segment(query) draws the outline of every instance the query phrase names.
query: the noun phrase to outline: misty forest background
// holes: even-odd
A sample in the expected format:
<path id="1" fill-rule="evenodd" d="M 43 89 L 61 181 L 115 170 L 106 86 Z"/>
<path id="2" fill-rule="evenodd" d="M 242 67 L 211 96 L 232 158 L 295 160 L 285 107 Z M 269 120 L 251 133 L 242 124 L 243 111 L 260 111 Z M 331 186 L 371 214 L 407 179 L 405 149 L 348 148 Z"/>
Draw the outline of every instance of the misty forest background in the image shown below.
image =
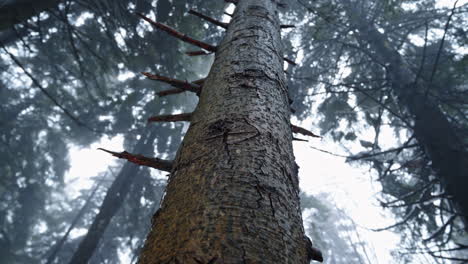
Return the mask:
<path id="1" fill-rule="evenodd" d="M 121 137 L 125 151 L 172 160 L 186 128 L 184 122 L 147 124 L 146 119 L 152 115 L 188 112 L 195 107 L 197 96 L 188 93 L 160 96 L 159 92 L 170 89 L 170 85 L 148 79 L 139 72 L 150 72 L 173 78 L 192 81 L 205 77 L 214 55 L 189 56 L 185 53 L 195 48 L 152 28 L 137 16 L 136 11 L 207 43 L 219 43 L 224 29 L 187 14 L 190 8 L 223 22 L 230 18 L 222 12 L 232 10 L 224 1 L 180 0 L 62 0 L 1 0 L 0 9 L 0 263 L 68 263 L 74 254 L 92 256 L 90 263 L 124 263 L 135 262 L 149 228 L 152 215 L 158 207 L 164 192 L 165 173 L 134 165 L 122 160 L 114 161 L 105 172 L 95 175 L 91 186 L 80 186 L 77 180 L 67 180 L 67 172 L 74 161 L 69 158 L 71 148 L 87 148 L 105 138 Z M 396 0 L 340 1 L 336 0 L 296 0 L 288 2 L 281 15 L 282 24 L 296 26 L 283 29 L 284 53 L 298 65 L 285 64 L 295 121 L 321 135 L 322 139 L 304 138 L 315 148 L 317 140 L 332 142 L 338 148 L 322 150 L 324 155 L 341 155 L 346 162 L 366 170 L 368 181 L 373 181 L 381 191 L 374 196 L 377 203 L 394 218 L 388 229 L 396 233 L 401 241 L 392 253 L 392 263 L 468 263 L 468 237 L 465 214 L 456 208 L 457 198 L 447 193 L 422 144 L 416 140 L 412 116 L 397 98 L 389 74 L 392 62 L 374 50 L 372 36 L 357 34 L 356 17 L 382 34 L 388 49 L 398 51 L 397 55 L 415 78 L 406 81 L 426 87 L 418 100 L 430 100 L 443 112 L 457 136 L 463 139 L 462 148 L 468 152 L 468 1 Z M 376 263 L 372 245 L 359 232 L 357 225 L 330 195 L 335 191 L 331 185 L 327 193 L 313 196 L 302 193 L 305 226 L 315 244 L 324 254 L 326 263 Z M 300 177 L 314 177 L 313 171 Z"/>

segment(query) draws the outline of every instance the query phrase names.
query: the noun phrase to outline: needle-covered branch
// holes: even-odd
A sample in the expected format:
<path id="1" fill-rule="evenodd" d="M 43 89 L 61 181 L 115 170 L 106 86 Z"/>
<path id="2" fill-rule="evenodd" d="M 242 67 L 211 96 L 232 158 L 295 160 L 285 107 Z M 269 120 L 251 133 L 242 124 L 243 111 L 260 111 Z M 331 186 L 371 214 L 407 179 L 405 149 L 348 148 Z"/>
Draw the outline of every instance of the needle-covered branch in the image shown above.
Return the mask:
<path id="1" fill-rule="evenodd" d="M 164 31 L 170 35 L 175 37 L 187 43 L 194 45 L 211 52 L 215 52 L 216 51 L 216 47 L 201 41 L 197 40 L 194 39 L 182 33 L 181 33 L 170 27 L 161 23 L 157 22 L 154 21 L 140 13 L 137 13 L 137 15 L 157 28 Z"/>
<path id="2" fill-rule="evenodd" d="M 304 128 L 293 125 L 291 125 L 292 132 L 295 133 L 301 134 L 307 136 L 315 137 L 319 138 L 322 136 L 319 136 L 308 130 Z"/>
<path id="3" fill-rule="evenodd" d="M 213 24 L 223 28 L 226 29 L 227 29 L 228 25 L 228 23 L 221 22 L 208 16 L 204 15 L 203 14 L 196 11 L 192 9 L 190 9 L 188 13 L 194 15 L 203 19 Z"/>
<path id="4" fill-rule="evenodd" d="M 123 159 L 125 159 L 131 162 L 136 164 L 151 167 L 160 170 L 170 172 L 172 168 L 173 162 L 174 161 L 165 160 L 157 158 L 152 158 L 146 157 L 142 155 L 136 154 L 132 154 L 126 151 L 120 152 L 116 152 L 107 150 L 102 148 L 98 148 L 98 149 L 111 154 L 116 157 Z"/>
<path id="5" fill-rule="evenodd" d="M 147 72 L 143 72 L 141 73 L 149 78 L 149 79 L 163 82 L 167 83 L 176 88 L 178 88 L 182 90 L 193 92 L 197 94 L 199 94 L 201 90 L 201 86 L 197 84 L 192 83 L 175 79 L 155 74 L 151 74 Z"/>
<path id="6" fill-rule="evenodd" d="M 192 113 L 181 113 L 183 114 L 167 115 L 162 115 L 150 117 L 148 120 L 148 122 L 169 122 L 186 121 L 190 121 Z"/>

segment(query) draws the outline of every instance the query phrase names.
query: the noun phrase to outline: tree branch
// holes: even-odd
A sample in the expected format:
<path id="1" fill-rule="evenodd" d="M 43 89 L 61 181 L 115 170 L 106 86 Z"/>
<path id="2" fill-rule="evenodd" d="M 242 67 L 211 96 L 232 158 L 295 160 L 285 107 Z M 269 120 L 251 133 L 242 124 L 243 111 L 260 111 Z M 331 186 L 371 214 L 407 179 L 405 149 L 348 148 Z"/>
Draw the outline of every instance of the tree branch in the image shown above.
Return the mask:
<path id="1" fill-rule="evenodd" d="M 283 59 L 288 63 L 293 66 L 297 66 L 297 64 L 293 61 L 285 57 Z"/>
<path id="2" fill-rule="evenodd" d="M 198 50 L 200 51 L 189 51 L 185 52 L 186 55 L 191 56 L 201 56 L 213 54 L 210 52 L 206 52 L 202 50 Z"/>
<path id="3" fill-rule="evenodd" d="M 169 115 L 162 115 L 150 117 L 148 120 L 148 122 L 169 122 L 186 121 L 190 121 L 192 113 L 181 113 L 183 114 Z"/>
<path id="4" fill-rule="evenodd" d="M 192 9 L 190 9 L 188 13 L 196 16 L 209 22 L 225 29 L 227 29 L 228 25 L 228 23 L 221 22 L 203 14 L 196 11 Z"/>
<path id="5" fill-rule="evenodd" d="M 137 15 L 157 28 L 164 31 L 170 35 L 179 39 L 187 43 L 194 45 L 211 52 L 215 52 L 217 48 L 216 47 L 201 41 L 191 38 L 184 34 L 183 34 L 168 26 L 158 22 L 156 22 L 152 20 L 140 13 L 137 13 Z"/>
<path id="6" fill-rule="evenodd" d="M 151 167 L 160 170 L 170 172 L 172 169 L 173 161 L 160 159 L 158 158 L 151 158 L 136 154 L 132 154 L 126 151 L 120 152 L 115 152 L 107 150 L 102 148 L 98 148 L 98 149 L 111 154 L 116 157 L 123 159 L 125 159 L 131 162 L 136 164 Z"/>
<path id="7" fill-rule="evenodd" d="M 304 128 L 293 125 L 291 125 L 292 132 L 295 133 L 302 134 L 302 135 L 314 137 L 321 138 L 321 136 L 319 136 Z"/>
<path id="8" fill-rule="evenodd" d="M 151 74 L 147 72 L 143 72 L 141 73 L 149 78 L 149 79 L 164 82 L 169 84 L 174 87 L 179 89 L 196 93 L 198 95 L 201 91 L 201 86 L 197 84 L 186 82 L 188 81 L 183 81 L 166 77 L 161 75 Z"/>

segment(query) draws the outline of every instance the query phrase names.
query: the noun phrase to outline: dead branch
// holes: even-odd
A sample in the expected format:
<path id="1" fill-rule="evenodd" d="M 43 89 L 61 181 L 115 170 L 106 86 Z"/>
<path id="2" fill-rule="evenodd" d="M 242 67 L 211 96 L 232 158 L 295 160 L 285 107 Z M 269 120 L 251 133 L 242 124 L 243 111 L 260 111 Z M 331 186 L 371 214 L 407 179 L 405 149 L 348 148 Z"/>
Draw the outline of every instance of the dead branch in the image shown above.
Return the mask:
<path id="1" fill-rule="evenodd" d="M 216 47 L 201 41 L 193 39 L 193 38 L 187 36 L 187 35 L 183 34 L 168 26 L 158 22 L 156 22 L 152 20 L 140 13 L 137 13 L 137 15 L 157 28 L 164 31 L 170 35 L 190 44 L 194 45 L 211 52 L 215 52 L 216 51 Z"/>
<path id="2" fill-rule="evenodd" d="M 283 59 L 288 63 L 293 66 L 297 66 L 297 64 L 293 61 L 285 57 Z"/>
<path id="3" fill-rule="evenodd" d="M 187 91 L 182 89 L 176 88 L 175 89 L 171 89 L 162 91 L 155 93 L 160 97 L 162 97 L 170 95 L 182 93 Z"/>
<path id="4" fill-rule="evenodd" d="M 202 50 L 198 50 L 200 51 L 189 51 L 185 52 L 186 55 L 191 56 L 201 56 L 213 54 L 210 52 L 206 52 Z"/>
<path id="5" fill-rule="evenodd" d="M 293 136 L 293 141 L 297 141 L 308 142 L 308 140 L 298 138 L 294 137 Z"/>
<path id="6" fill-rule="evenodd" d="M 291 125 L 292 132 L 295 133 L 302 134 L 302 135 L 314 137 L 321 138 L 321 136 L 319 136 L 304 128 L 293 125 Z"/>
<path id="7" fill-rule="evenodd" d="M 136 164 L 151 167 L 160 170 L 170 172 L 172 169 L 173 161 L 160 159 L 158 158 L 151 158 L 136 154 L 132 154 L 126 151 L 120 152 L 115 152 L 107 150 L 102 148 L 98 148 L 98 149 L 111 154 L 116 157 L 123 159 L 125 159 L 131 162 Z"/>
<path id="8" fill-rule="evenodd" d="M 293 28 L 297 27 L 294 25 L 280 25 L 281 30 L 282 29 Z"/>
<path id="9" fill-rule="evenodd" d="M 208 16 L 202 14 L 192 9 L 190 9 L 188 13 L 196 16 L 209 22 L 225 29 L 227 29 L 228 25 L 228 23 L 221 22 Z"/>
<path id="10" fill-rule="evenodd" d="M 182 90 L 193 92 L 197 94 L 199 94 L 201 90 L 201 86 L 200 85 L 188 82 L 170 78 L 164 76 L 153 74 L 151 74 L 147 72 L 142 72 L 142 74 L 146 76 L 150 79 L 159 81 L 167 83 L 176 88 L 178 88 Z"/>
<path id="11" fill-rule="evenodd" d="M 183 114 L 169 115 L 162 115 L 150 117 L 148 120 L 148 122 L 169 122 L 186 121 L 190 121 L 192 113 L 181 113 Z"/>
<path id="12" fill-rule="evenodd" d="M 205 82 L 206 78 L 203 78 L 199 79 L 191 82 L 198 85 L 203 86 L 204 82 Z"/>

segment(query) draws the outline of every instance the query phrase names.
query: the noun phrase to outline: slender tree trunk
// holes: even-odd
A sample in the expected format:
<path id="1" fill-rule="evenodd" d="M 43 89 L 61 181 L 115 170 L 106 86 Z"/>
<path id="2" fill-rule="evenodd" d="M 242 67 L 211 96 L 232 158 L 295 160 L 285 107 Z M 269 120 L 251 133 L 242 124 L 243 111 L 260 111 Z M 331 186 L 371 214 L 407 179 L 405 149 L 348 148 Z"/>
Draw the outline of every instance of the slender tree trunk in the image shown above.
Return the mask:
<path id="1" fill-rule="evenodd" d="M 280 27 L 277 16 L 277 4 L 271 0 L 240 0 L 224 39 L 217 49 L 215 61 L 204 84 L 199 103 L 192 116 L 190 127 L 178 152 L 167 187 L 167 192 L 161 207 L 153 217 L 153 225 L 139 260 L 139 264 L 160 263 L 308 263 L 307 244 L 302 223 L 299 195 L 297 168 L 293 155 L 289 105 L 284 73 Z"/>
<path id="2" fill-rule="evenodd" d="M 406 108 L 413 118 L 414 124 L 413 128 L 417 141 L 424 149 L 427 156 L 432 162 L 432 166 L 441 180 L 445 185 L 447 191 L 452 197 L 465 224 L 464 228 L 468 230 L 468 196 L 466 191 L 468 184 L 468 154 L 464 149 L 463 140 L 455 132 L 445 115 L 438 106 L 427 94 L 428 87 L 424 85 L 416 85 L 416 76 L 412 72 L 409 66 L 398 52 L 392 46 L 385 36 L 376 29 L 374 25 L 366 20 L 365 16 L 351 1 L 347 0 L 348 15 L 359 32 L 356 36 L 364 42 L 369 44 L 382 64 L 387 65 L 387 72 L 391 81 L 391 86 L 401 105 Z"/>

